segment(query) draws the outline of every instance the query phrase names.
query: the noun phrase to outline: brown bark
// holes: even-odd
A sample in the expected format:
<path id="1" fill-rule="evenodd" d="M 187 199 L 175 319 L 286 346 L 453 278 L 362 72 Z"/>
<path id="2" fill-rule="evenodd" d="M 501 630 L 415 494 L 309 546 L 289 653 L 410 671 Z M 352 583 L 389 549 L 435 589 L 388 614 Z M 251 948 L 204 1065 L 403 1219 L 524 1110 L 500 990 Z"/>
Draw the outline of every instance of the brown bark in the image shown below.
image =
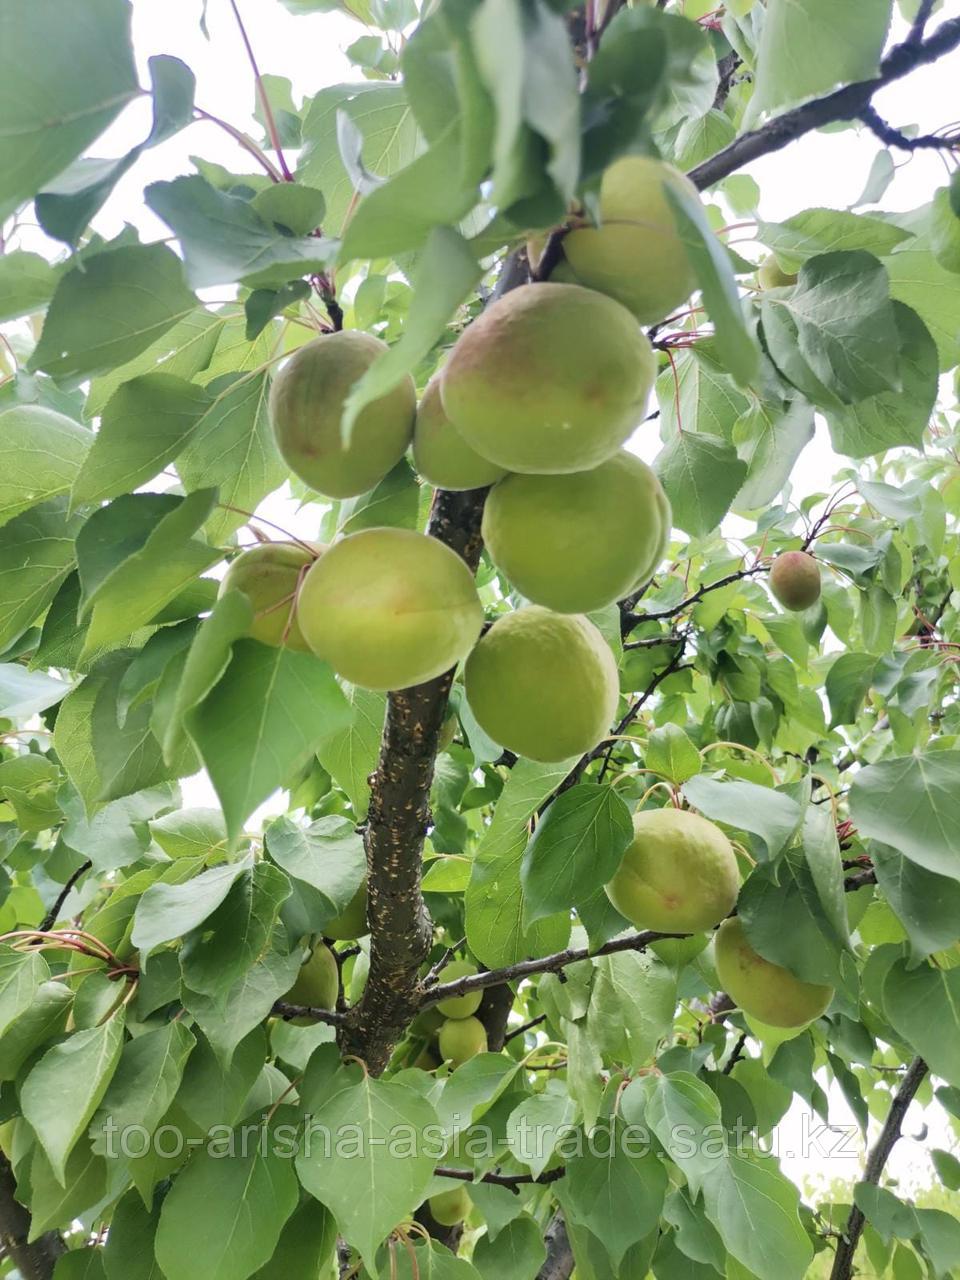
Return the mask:
<path id="1" fill-rule="evenodd" d="M 57 1260 L 66 1250 L 58 1232 L 47 1232 L 34 1242 L 28 1243 L 31 1221 L 28 1210 L 16 1199 L 16 1181 L 11 1167 L 4 1154 L 0 1153 L 0 1242 L 6 1255 L 12 1259 L 23 1280 L 51 1280 Z"/>

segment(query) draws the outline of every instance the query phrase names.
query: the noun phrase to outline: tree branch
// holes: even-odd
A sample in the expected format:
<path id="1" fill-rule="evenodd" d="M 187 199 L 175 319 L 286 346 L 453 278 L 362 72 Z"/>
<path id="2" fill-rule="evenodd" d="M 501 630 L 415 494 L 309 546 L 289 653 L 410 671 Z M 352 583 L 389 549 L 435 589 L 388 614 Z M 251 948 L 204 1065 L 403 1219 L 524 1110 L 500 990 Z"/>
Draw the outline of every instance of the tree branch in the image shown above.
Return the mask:
<path id="1" fill-rule="evenodd" d="M 458 996 L 543 973 L 556 972 L 579 961 L 630 950 L 643 950 L 652 942 L 666 938 L 686 937 L 690 935 L 660 933 L 653 931 L 644 931 L 613 940 L 595 949 L 585 948 L 572 948 L 544 957 L 519 962 L 500 969 L 487 971 L 433 986 L 420 992 L 419 1007 L 426 1007 L 453 996 Z"/>
<path id="2" fill-rule="evenodd" d="M 308 1018 L 312 1021 L 337 1026 L 344 1023 L 346 1014 L 318 1007 L 292 1004 L 285 1001 L 276 1001 L 272 1008 L 272 1013 L 286 1020 L 290 1020 L 294 1018 Z"/>
<path id="3" fill-rule="evenodd" d="M 566 1175 L 566 1169 L 563 1165 L 536 1176 L 529 1174 L 503 1174 L 492 1172 L 484 1175 L 477 1181 L 507 1188 L 516 1191 L 520 1186 L 529 1184 L 544 1185 L 558 1181 Z M 434 1175 L 472 1183 L 476 1181 L 473 1171 L 451 1167 L 437 1167 L 434 1171 Z"/>
<path id="4" fill-rule="evenodd" d="M 807 133 L 830 123 L 857 118 L 868 107 L 873 96 L 879 89 L 905 76 L 921 66 L 936 61 L 960 45 L 960 19 L 951 19 L 943 23 L 929 38 L 916 40 L 911 37 L 891 50 L 883 60 L 877 77 L 855 83 L 776 116 L 758 129 L 743 134 L 726 147 L 692 170 L 688 176 L 701 191 L 723 179 L 752 161 L 783 148 Z"/>
<path id="5" fill-rule="evenodd" d="M 755 575 L 769 572 L 769 565 L 756 565 L 749 568 L 739 570 L 712 582 L 701 586 L 693 593 L 669 609 L 639 614 L 635 613 L 625 614 L 622 620 L 625 630 L 629 631 L 642 623 L 672 619 L 697 603 L 708 593 Z"/>
<path id="6" fill-rule="evenodd" d="M 925 134 L 912 137 L 893 127 L 870 105 L 859 113 L 858 119 L 881 141 L 886 145 L 912 152 L 922 149 L 947 150 L 956 150 L 958 145 L 956 137 L 949 135 Z"/>
<path id="7" fill-rule="evenodd" d="M 547 1258 L 537 1274 L 536 1280 L 568 1280 L 574 1271 L 575 1261 L 562 1214 L 558 1211 L 551 1220 L 543 1237 L 547 1248 Z"/>
<path id="8" fill-rule="evenodd" d="M 16 1181 L 11 1167 L 5 1155 L 0 1152 L 0 1241 L 7 1256 L 12 1259 L 23 1280 L 51 1280 L 58 1258 L 67 1251 L 58 1232 L 47 1232 L 32 1243 L 28 1243 L 31 1221 L 28 1211 L 16 1198 Z"/>
<path id="9" fill-rule="evenodd" d="M 900 1137 L 903 1119 L 927 1071 L 927 1065 L 917 1056 L 911 1063 L 892 1101 L 890 1110 L 876 1143 L 868 1155 L 863 1182 L 877 1186 L 890 1153 Z M 864 1224 L 864 1215 L 855 1204 L 851 1209 L 843 1236 L 838 1243 L 830 1280 L 851 1280 L 854 1257 Z"/>
<path id="10" fill-rule="evenodd" d="M 51 929 L 59 918 L 59 914 L 70 893 L 78 881 L 92 866 L 92 862 L 88 859 L 83 862 L 73 873 L 64 885 L 61 891 L 38 927 L 41 933 Z"/>

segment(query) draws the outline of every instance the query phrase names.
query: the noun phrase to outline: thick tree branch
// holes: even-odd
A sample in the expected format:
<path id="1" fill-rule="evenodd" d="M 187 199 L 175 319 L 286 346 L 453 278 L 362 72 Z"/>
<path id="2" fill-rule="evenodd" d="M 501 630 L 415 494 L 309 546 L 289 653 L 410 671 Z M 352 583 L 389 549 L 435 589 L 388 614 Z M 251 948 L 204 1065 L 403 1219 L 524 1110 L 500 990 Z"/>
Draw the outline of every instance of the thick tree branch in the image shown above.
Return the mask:
<path id="1" fill-rule="evenodd" d="M 723 179 L 752 161 L 781 149 L 810 131 L 834 122 L 855 119 L 868 107 L 874 94 L 886 85 L 909 74 L 916 69 L 939 59 L 960 45 L 960 18 L 945 21 L 929 38 L 916 40 L 911 38 L 893 48 L 883 60 L 877 77 L 852 84 L 775 117 L 758 129 L 744 133 L 725 148 L 692 170 L 688 175 L 697 187 L 702 190 Z"/>
<path id="2" fill-rule="evenodd" d="M 926 1063 L 918 1056 L 911 1063 L 892 1101 L 890 1110 L 876 1143 L 868 1155 L 863 1182 L 877 1186 L 888 1158 L 900 1136 L 903 1119 L 927 1071 Z M 864 1215 L 855 1204 L 851 1209 L 843 1236 L 838 1243 L 830 1280 L 850 1280 L 856 1250 L 864 1225 Z"/>
<path id="3" fill-rule="evenodd" d="M 57 1232 L 48 1232 L 32 1243 L 28 1243 L 31 1220 L 28 1211 L 16 1198 L 16 1181 L 7 1157 L 0 1152 L 0 1242 L 6 1255 L 12 1259 L 23 1280 L 51 1280 L 57 1260 L 66 1250 L 61 1238 Z"/>
<path id="4" fill-rule="evenodd" d="M 957 150 L 958 142 L 954 135 L 925 134 L 912 137 L 893 127 L 871 106 L 867 106 L 859 115 L 859 119 L 883 144 L 911 152 L 922 149 L 945 150 Z"/>
<path id="5" fill-rule="evenodd" d="M 386 1067 L 392 1047 L 417 1009 L 418 972 L 431 946 L 432 926 L 424 904 L 421 889 L 422 850 L 429 823 L 429 796 L 439 739 L 453 676 L 453 669 L 432 681 L 389 694 L 379 762 L 371 781 L 371 796 L 365 835 L 368 872 L 368 920 L 371 935 L 370 972 L 362 999 L 348 1014 L 340 1036 L 342 1050 L 363 1059 L 374 1075 Z M 480 524 L 486 489 L 463 492 L 437 491 L 427 532 L 457 552 L 475 572 L 481 552 Z"/>
<path id="6" fill-rule="evenodd" d="M 546 1230 L 544 1240 L 547 1250 L 547 1256 L 537 1275 L 536 1280 L 568 1280 L 574 1271 L 575 1261 L 562 1214 L 558 1211 L 553 1217 Z"/>

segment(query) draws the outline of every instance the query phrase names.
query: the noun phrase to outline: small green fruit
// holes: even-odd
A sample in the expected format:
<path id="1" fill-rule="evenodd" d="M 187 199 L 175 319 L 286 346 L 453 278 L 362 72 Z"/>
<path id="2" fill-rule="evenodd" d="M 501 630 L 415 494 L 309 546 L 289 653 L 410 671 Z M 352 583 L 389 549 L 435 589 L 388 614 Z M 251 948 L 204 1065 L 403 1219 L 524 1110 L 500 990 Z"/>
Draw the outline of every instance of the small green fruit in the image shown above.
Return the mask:
<path id="1" fill-rule="evenodd" d="M 673 938 L 661 939 L 650 944 L 648 948 L 665 963 L 678 970 L 695 960 L 709 945 L 710 935 L 706 933 L 698 933 L 686 938 Z"/>
<path id="2" fill-rule="evenodd" d="M 779 603 L 787 610 L 797 612 L 806 610 L 818 601 L 821 593 L 821 582 L 819 566 L 813 556 L 801 551 L 788 551 L 777 556 L 771 569 L 769 582 L 771 591 Z"/>
<path id="3" fill-rule="evenodd" d="M 415 1068 L 428 1072 L 434 1071 L 441 1065 L 439 1060 L 429 1047 L 424 1047 L 413 1061 L 411 1065 Z"/>
<path id="4" fill-rule="evenodd" d="M 758 269 L 757 277 L 760 288 L 765 290 L 793 286 L 797 281 L 798 277 L 797 273 L 786 272 L 780 266 L 775 256 L 769 254 L 761 263 Z"/>
<path id="5" fill-rule="evenodd" d="M 606 885 L 606 893 L 617 910 L 638 928 L 670 933 L 695 933 L 714 927 L 730 913 L 738 897 L 739 875 L 733 847 L 719 827 L 695 813 L 670 807 L 642 811 L 633 816 L 634 835 L 612 880 Z"/>
<path id="6" fill-rule="evenodd" d="M 274 379 L 270 397 L 270 415 L 279 452 L 294 474 L 317 492 L 333 498 L 353 497 L 371 489 L 401 460 L 412 438 L 417 393 L 411 377 L 405 376 L 396 387 L 361 410 L 354 424 L 349 445 L 342 443 L 341 426 L 344 404 L 354 385 L 388 347 L 380 339 L 356 330 L 322 336 L 300 348 Z"/>
<path id="7" fill-rule="evenodd" d="M 511 475 L 495 485 L 487 499 L 482 523 L 484 541 L 493 560 L 520 593 L 535 603 L 563 613 L 589 613 L 625 596 L 639 580 L 647 581 L 658 565 L 671 520 L 668 501 L 653 470 L 637 457 L 623 450 L 590 471 L 555 476 Z"/>
<path id="8" fill-rule="evenodd" d="M 583 615 L 553 613 L 536 605 L 502 616 L 476 645 L 465 665 L 465 690 L 470 707 L 484 731 L 503 747 L 542 763 L 558 761 L 590 751 L 609 731 L 619 697 L 617 667 L 612 653 L 598 629 Z"/>
<path id="9" fill-rule="evenodd" d="M 471 1017 L 445 1021 L 440 1030 L 438 1039 L 440 1051 L 444 1061 L 451 1061 L 455 1067 L 460 1065 L 487 1049 L 487 1035 L 482 1023 L 475 1017 Z"/>
<path id="10" fill-rule="evenodd" d="M 588 470 L 615 454 L 642 419 L 657 370 L 651 346 L 630 313 L 609 298 L 580 286 L 550 283 L 520 286 L 487 308 L 462 334 L 443 370 L 440 383 L 443 409 L 467 444 L 484 458 L 507 470 L 538 474 L 558 474 Z"/>
<path id="11" fill-rule="evenodd" d="M 373 528 L 354 533 L 334 544 L 307 574 L 300 593 L 299 620 L 303 634 L 315 653 L 327 660 L 340 676 L 367 689 L 382 691 L 406 688 L 434 678 L 451 668 L 472 649 L 483 625 L 483 612 L 470 570 L 458 555 L 437 539 L 398 528 Z"/>
<path id="12" fill-rule="evenodd" d="M 476 1012 L 482 1000 L 482 990 L 457 997 L 450 997 L 437 1003 L 437 1008 L 447 1019 L 461 1019 L 469 1017 Z M 447 966 L 440 975 L 441 982 L 453 981 L 459 978 L 475 975 L 478 968 L 467 960 L 456 960 Z"/>
<path id="13" fill-rule="evenodd" d="M 239 590 L 249 598 L 255 615 L 249 634 L 261 643 L 309 652 L 309 646 L 302 635 L 296 615 L 296 594 L 308 569 L 322 549 L 315 554 L 305 547 L 292 543 L 263 543 L 245 549 L 231 563 L 220 585 L 220 597 L 230 590 Z"/>
<path id="14" fill-rule="evenodd" d="M 366 916 L 367 904 L 367 882 L 365 878 L 341 914 L 323 926 L 324 935 L 335 940 L 354 940 L 368 933 Z"/>
<path id="15" fill-rule="evenodd" d="M 318 943 L 300 969 L 296 981 L 282 998 L 286 1003 L 330 1010 L 335 1009 L 339 988 L 338 966 L 332 951 L 324 943 Z M 294 1025 L 314 1025 L 310 1018 L 293 1018 Z"/>
<path id="16" fill-rule="evenodd" d="M 431 485 L 453 491 L 459 491 L 485 487 L 494 483 L 506 474 L 504 470 L 482 457 L 466 443 L 444 412 L 440 394 L 439 375 L 435 375 L 427 385 L 417 412 L 413 444 L 414 466 L 421 477 Z"/>
<path id="17" fill-rule="evenodd" d="M 696 285 L 696 276 L 685 249 L 665 187 L 699 200 L 698 192 L 688 178 L 673 167 L 649 156 L 629 155 L 618 160 L 604 172 L 599 195 L 600 226 L 575 229 L 564 236 L 563 251 L 579 282 L 615 299 L 630 310 L 643 325 L 660 322 L 688 298 Z"/>
<path id="18" fill-rule="evenodd" d="M 460 1186 L 453 1190 L 441 1193 L 430 1198 L 428 1202 L 431 1215 L 437 1223 L 444 1226 L 451 1227 L 463 1221 L 468 1215 L 472 1207 L 473 1202 L 465 1187 Z"/>
<path id="19" fill-rule="evenodd" d="M 761 957 L 747 941 L 742 922 L 735 917 L 724 921 L 715 936 L 714 958 L 718 977 L 722 987 L 746 1014 L 772 1027 L 796 1027 L 805 1025 L 825 1012 L 834 996 L 833 987 L 803 982 L 788 970 Z"/>

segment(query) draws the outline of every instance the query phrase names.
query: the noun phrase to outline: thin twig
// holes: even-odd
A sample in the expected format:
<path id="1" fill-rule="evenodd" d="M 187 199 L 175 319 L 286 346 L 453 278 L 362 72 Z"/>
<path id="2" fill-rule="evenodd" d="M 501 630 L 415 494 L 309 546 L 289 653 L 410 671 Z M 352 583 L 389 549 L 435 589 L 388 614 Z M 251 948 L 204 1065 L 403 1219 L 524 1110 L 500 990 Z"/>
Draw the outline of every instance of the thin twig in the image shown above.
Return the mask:
<path id="1" fill-rule="evenodd" d="M 294 1018 L 307 1018 L 313 1021 L 335 1026 L 342 1024 L 346 1020 L 344 1013 L 312 1006 L 295 1004 L 284 1001 L 276 1001 L 272 1008 L 272 1012 L 288 1021 Z"/>
<path id="2" fill-rule="evenodd" d="M 668 609 L 639 614 L 630 612 L 623 619 L 625 625 L 630 629 L 645 622 L 666 620 L 674 618 L 700 601 L 708 593 L 755 575 L 769 572 L 769 565 L 754 565 L 748 568 L 739 570 L 698 588 L 697 590 L 674 606 Z"/>
<path id="3" fill-rule="evenodd" d="M 257 93 L 264 115 L 266 129 L 276 154 L 283 180 L 290 182 L 295 180 L 287 165 L 272 109 L 255 54 L 237 5 L 236 0 L 228 0 L 234 15 L 254 74 Z"/>
<path id="4" fill-rule="evenodd" d="M 494 1172 L 488 1173 L 476 1179 L 473 1171 L 441 1166 L 434 1170 L 435 1175 L 471 1183 L 477 1181 L 507 1188 L 515 1191 L 524 1184 L 546 1185 L 558 1181 L 566 1175 L 566 1168 L 562 1165 L 536 1176 L 529 1174 L 502 1174 Z"/>
<path id="5" fill-rule="evenodd" d="M 546 1014 L 540 1014 L 521 1025 L 509 1031 L 504 1037 L 504 1044 L 543 1023 L 546 1019 Z"/>
<path id="6" fill-rule="evenodd" d="M 92 866 L 92 861 L 88 859 L 83 862 L 67 880 L 47 914 L 43 919 L 38 927 L 41 932 L 45 932 L 51 929 L 59 917 L 60 912 L 71 891 L 79 880 Z"/>

